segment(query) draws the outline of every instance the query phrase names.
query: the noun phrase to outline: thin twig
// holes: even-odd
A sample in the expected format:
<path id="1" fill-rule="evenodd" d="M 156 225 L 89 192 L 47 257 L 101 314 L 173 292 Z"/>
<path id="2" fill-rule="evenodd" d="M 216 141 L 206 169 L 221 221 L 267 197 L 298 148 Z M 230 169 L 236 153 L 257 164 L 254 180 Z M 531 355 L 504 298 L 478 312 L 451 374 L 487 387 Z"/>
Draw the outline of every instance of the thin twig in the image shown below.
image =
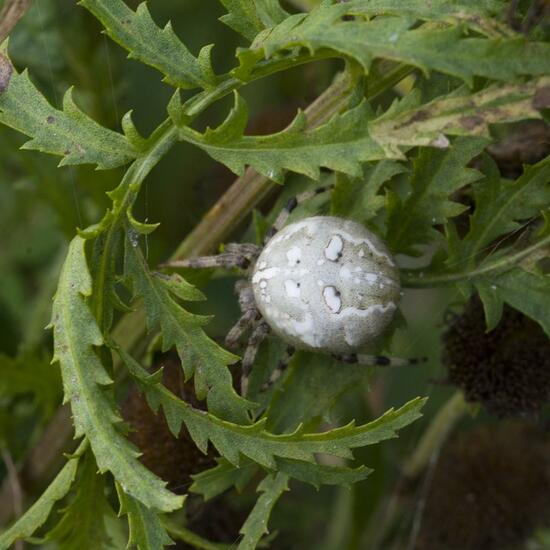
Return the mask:
<path id="1" fill-rule="evenodd" d="M 23 502 L 24 496 L 17 469 L 9 451 L 2 448 L 1 455 L 7 471 L 7 480 L 10 489 L 15 517 L 20 517 L 23 513 Z M 24 542 L 20 540 L 14 544 L 14 550 L 24 550 Z"/>
<path id="2" fill-rule="evenodd" d="M 63 452 L 74 451 L 75 443 L 71 438 L 73 431 L 70 415 L 70 408 L 66 405 L 58 410 L 46 428 L 41 437 L 24 462 L 20 470 L 19 478 L 22 490 L 30 493 L 35 489 L 41 487 L 63 462 Z M 9 474 L 0 488 L 0 525 L 5 525 L 11 518 L 20 516 L 20 512 L 17 508 L 17 501 L 13 496 Z"/>
<path id="3" fill-rule="evenodd" d="M 399 516 L 399 511 L 402 498 L 402 488 L 411 480 L 417 479 L 432 461 L 436 459 L 442 447 L 452 430 L 469 409 L 462 392 L 457 392 L 443 405 L 432 419 L 430 424 L 424 432 L 414 451 L 402 467 L 402 475 L 384 504 L 379 508 L 379 514 L 375 519 L 373 525 L 376 529 L 373 539 L 372 549 L 381 549 L 387 535 L 395 524 L 396 520 Z"/>
<path id="4" fill-rule="evenodd" d="M 4 41 L 5 39 L 11 32 L 17 23 L 29 9 L 32 3 L 32 0 L 6 0 L 5 4 L 0 12 L 0 43 Z"/>

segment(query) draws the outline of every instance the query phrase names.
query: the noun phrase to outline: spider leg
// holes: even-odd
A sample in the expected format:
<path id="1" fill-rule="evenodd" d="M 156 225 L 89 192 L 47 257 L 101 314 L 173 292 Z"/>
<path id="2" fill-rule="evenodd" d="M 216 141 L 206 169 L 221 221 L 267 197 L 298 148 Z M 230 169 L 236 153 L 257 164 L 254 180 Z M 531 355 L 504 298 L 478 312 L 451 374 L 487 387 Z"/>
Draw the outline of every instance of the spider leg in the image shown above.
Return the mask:
<path id="1" fill-rule="evenodd" d="M 299 205 L 320 194 L 331 189 L 334 186 L 330 185 L 306 191 L 290 198 L 281 212 L 280 212 L 271 228 L 267 231 L 264 241 L 265 243 L 276 234 L 285 224 L 293 210 Z"/>
<path id="2" fill-rule="evenodd" d="M 249 243 L 230 243 L 225 246 L 225 250 L 221 254 L 208 256 L 170 261 L 160 265 L 163 267 L 182 268 L 194 268 L 196 269 L 221 267 L 226 268 L 238 268 L 245 270 L 250 266 L 259 255 L 261 248 L 256 245 Z"/>
<path id="3" fill-rule="evenodd" d="M 262 321 L 255 328 L 252 333 L 243 357 L 242 364 L 241 389 L 241 395 L 245 397 L 248 390 L 249 378 L 255 358 L 261 344 L 270 331 L 269 325 Z"/>
<path id="4" fill-rule="evenodd" d="M 235 349 L 239 340 L 244 332 L 253 325 L 254 321 L 260 316 L 259 311 L 255 308 L 251 308 L 245 311 L 228 333 L 225 339 L 225 346 L 230 349 Z"/>
<path id="5" fill-rule="evenodd" d="M 243 256 L 227 253 L 222 253 L 222 254 L 211 256 L 207 256 L 171 261 L 161 264 L 161 267 L 182 268 L 200 269 L 221 267 L 226 268 L 237 268 L 244 269 L 248 268 L 250 264 L 250 260 Z"/>
<path id="6" fill-rule="evenodd" d="M 286 370 L 295 352 L 295 348 L 291 346 L 288 346 L 283 357 L 279 362 L 276 368 L 272 372 L 270 377 L 264 384 L 261 388 L 261 392 L 265 392 L 279 380 Z"/>
<path id="7" fill-rule="evenodd" d="M 358 354 L 338 355 L 334 354 L 333 357 L 341 362 L 351 364 L 359 364 L 369 366 L 379 366 L 390 367 L 414 365 L 428 361 L 426 357 L 418 358 L 410 358 L 406 359 L 402 358 L 390 357 L 379 355 L 378 356 L 372 355 Z"/>

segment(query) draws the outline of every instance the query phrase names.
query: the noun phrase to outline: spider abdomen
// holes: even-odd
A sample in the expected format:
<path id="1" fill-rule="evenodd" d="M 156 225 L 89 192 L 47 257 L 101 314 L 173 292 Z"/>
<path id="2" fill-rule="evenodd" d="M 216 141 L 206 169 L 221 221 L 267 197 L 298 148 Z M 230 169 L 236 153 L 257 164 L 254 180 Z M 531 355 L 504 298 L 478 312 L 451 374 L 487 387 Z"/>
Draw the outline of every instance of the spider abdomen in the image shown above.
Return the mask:
<path id="1" fill-rule="evenodd" d="M 304 219 L 283 228 L 268 242 L 257 260 L 252 277 L 252 284 L 257 306 L 266 321 L 279 336 L 295 347 L 330 353 L 347 353 L 359 350 L 380 336 L 393 317 L 400 294 L 399 272 L 387 248 L 379 238 L 359 223 L 336 217 L 318 216 Z"/>

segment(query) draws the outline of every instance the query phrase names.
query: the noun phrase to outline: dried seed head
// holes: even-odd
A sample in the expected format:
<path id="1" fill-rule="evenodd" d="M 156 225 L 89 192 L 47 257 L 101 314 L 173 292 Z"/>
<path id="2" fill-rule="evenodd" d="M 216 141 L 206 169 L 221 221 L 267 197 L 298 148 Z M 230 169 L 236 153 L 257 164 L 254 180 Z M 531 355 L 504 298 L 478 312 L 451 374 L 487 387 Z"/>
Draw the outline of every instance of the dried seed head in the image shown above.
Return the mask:
<path id="1" fill-rule="evenodd" d="M 482 305 L 477 295 L 467 305 L 462 315 L 455 317 L 443 338 L 445 347 L 444 360 L 448 367 L 449 382 L 461 388 L 469 401 L 482 403 L 489 411 L 499 416 L 515 414 L 533 414 L 550 400 L 550 341 L 538 324 L 513 308 L 505 305 L 502 319 L 496 328 L 486 334 L 485 319 Z"/>
<path id="2" fill-rule="evenodd" d="M 416 550 L 507 550 L 523 548 L 523 544 L 536 528 L 549 525 L 547 511 L 550 504 L 550 469 L 548 465 L 548 454 L 550 450 L 548 435 L 524 422 L 508 420 L 481 426 L 468 432 L 455 435 L 443 449 L 429 483 Z"/>
<path id="3" fill-rule="evenodd" d="M 148 468 L 168 483 L 168 487 L 176 493 L 186 493 L 191 481 L 191 476 L 215 465 L 214 457 L 210 455 L 204 455 L 196 446 L 184 426 L 177 438 L 171 433 L 162 410 L 155 414 L 150 408 L 145 398 L 137 389 L 133 387 L 122 407 L 122 415 L 125 421 L 129 423 L 132 429 L 128 438 L 138 447 L 142 454 L 140 460 Z M 163 383 L 172 391 L 182 398 L 199 408 L 203 405 L 195 399 L 192 387 L 183 382 L 181 364 L 175 354 L 166 354 L 156 364 L 156 368 L 164 368 Z"/>
<path id="4" fill-rule="evenodd" d="M 270 326 L 282 339 L 296 347 L 329 353 L 347 353 L 355 351 L 370 343 L 382 333 L 393 317 L 400 294 L 399 272 L 387 248 L 379 238 L 359 223 L 335 217 L 309 217 L 287 226 L 280 231 L 268 242 L 257 261 L 251 278 L 257 307 Z"/>

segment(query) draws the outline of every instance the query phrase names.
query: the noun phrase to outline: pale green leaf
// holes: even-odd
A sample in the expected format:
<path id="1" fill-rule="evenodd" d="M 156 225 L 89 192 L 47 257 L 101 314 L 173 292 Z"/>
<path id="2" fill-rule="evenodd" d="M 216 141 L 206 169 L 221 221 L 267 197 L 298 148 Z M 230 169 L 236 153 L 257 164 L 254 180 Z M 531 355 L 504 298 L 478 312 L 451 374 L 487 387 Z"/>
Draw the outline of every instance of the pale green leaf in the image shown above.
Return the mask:
<path id="1" fill-rule="evenodd" d="M 97 473 L 97 466 L 92 454 L 88 451 L 84 459 L 84 463 L 78 481 L 76 495 L 63 512 L 63 516 L 53 529 L 47 533 L 47 540 L 55 542 L 59 550 L 94 550 L 98 548 L 107 548 L 111 543 L 105 521 L 106 516 L 112 516 L 113 512 L 107 500 L 105 493 L 104 478 Z"/>
<path id="2" fill-rule="evenodd" d="M 136 547 L 140 550 L 159 550 L 163 548 L 174 544 L 163 524 L 159 515 L 156 511 L 147 508 L 142 503 L 128 495 L 122 489 L 118 483 L 116 486 L 120 504 L 120 514 L 125 514 L 128 516 L 129 530 L 129 546 Z"/>
<path id="3" fill-rule="evenodd" d="M 415 19 L 408 17 L 377 17 L 371 20 L 345 19 L 350 10 L 346 2 L 334 4 L 328 0 L 308 14 L 298 14 L 290 16 L 255 43 L 252 48 L 238 52 L 241 66 L 236 74 L 244 80 L 258 61 L 303 47 L 312 54 L 329 50 L 335 55 L 356 59 L 368 73 L 374 59 L 383 58 L 411 65 L 426 71 L 433 70 L 459 77 L 470 84 L 476 75 L 507 82 L 523 75 L 545 75 L 550 73 L 550 44 L 542 42 L 530 42 L 521 36 L 489 38 L 465 37 L 460 26 L 445 27 L 437 26 L 413 26 Z"/>
<path id="4" fill-rule="evenodd" d="M 490 125 L 500 123 L 541 117 L 540 110 L 550 107 L 550 103 L 546 91 L 550 85 L 550 77 L 541 77 L 521 84 L 493 85 L 473 94 L 468 94 L 462 89 L 434 100 L 417 108 L 406 110 L 393 106 L 371 125 L 371 134 L 387 151 L 387 156 L 397 156 L 400 148 L 416 146 L 432 146 L 443 149 L 449 147 L 449 142 L 445 135 L 490 137 Z"/>
<path id="5" fill-rule="evenodd" d="M 261 494 L 254 507 L 240 531 L 243 537 L 238 546 L 238 550 L 254 550 L 264 534 L 268 534 L 268 521 L 274 506 L 283 493 L 288 490 L 288 477 L 281 472 L 276 474 L 267 476 L 262 480 L 258 486 L 258 490 Z"/>
<path id="6" fill-rule="evenodd" d="M 111 169 L 125 164 L 137 157 L 137 153 L 123 135 L 103 127 L 90 118 L 79 109 L 72 98 L 72 88 L 67 91 L 63 100 L 63 109 L 59 110 L 53 107 L 31 81 L 26 70 L 20 74 L 13 69 L 7 87 L 0 95 L 0 122 L 32 138 L 22 147 L 64 157 L 59 165 L 94 164 L 100 169 Z M 3 66 L 11 65 L 10 61 L 0 51 L 0 72 Z"/>
<path id="7" fill-rule="evenodd" d="M 208 322 L 208 318 L 189 313 L 177 302 L 176 296 L 186 299 L 198 299 L 200 294 L 191 290 L 187 284 L 176 283 L 176 279 L 151 273 L 139 248 L 127 239 L 125 257 L 125 275 L 131 282 L 135 293 L 143 298 L 148 325 L 150 329 L 160 326 L 164 351 L 175 346 L 180 357 L 187 378 L 194 376 L 196 392 L 199 399 L 207 398 L 209 410 L 222 417 L 242 423 L 248 423 L 247 410 L 252 404 L 238 395 L 233 387 L 233 380 L 227 365 L 234 363 L 239 358 L 224 350 L 206 335 L 202 327 Z"/>
<path id="8" fill-rule="evenodd" d="M 0 550 L 6 550 L 12 547 L 13 542 L 30 537 L 40 527 L 45 523 L 55 503 L 62 499 L 69 491 L 74 481 L 76 474 L 79 461 L 78 455 L 73 456 L 75 457 L 70 458 L 54 480 L 42 494 L 39 498 L 13 526 L 0 535 Z"/>
<path id="9" fill-rule="evenodd" d="M 281 7 L 278 0 L 220 0 L 223 5 L 227 9 L 228 13 L 220 18 L 220 20 L 239 33 L 251 41 L 265 28 L 270 28 L 283 21 L 288 15 Z"/>
<path id="10" fill-rule="evenodd" d="M 153 21 L 145 1 L 139 4 L 136 11 L 131 10 L 122 0 L 80 0 L 80 4 L 90 11 L 104 26 L 108 35 L 129 52 L 129 57 L 136 59 L 159 70 L 165 77 L 166 82 L 174 86 L 188 89 L 195 88 L 208 88 L 214 86 L 217 81 L 210 64 L 210 47 L 204 48 L 198 58 L 194 57 L 177 36 L 169 23 L 162 29 Z"/>
<path id="11" fill-rule="evenodd" d="M 92 283 L 87 264 L 85 250 L 85 240 L 77 236 L 72 240 L 60 277 L 57 292 L 54 300 L 51 326 L 54 331 L 54 360 L 60 363 L 66 401 L 71 402 L 76 437 L 86 436 L 90 443 L 100 471 L 110 471 L 126 491 L 149 507 L 165 511 L 171 511 L 180 507 L 183 500 L 165 488 L 165 483 L 153 474 L 137 460 L 138 452 L 119 430 L 121 419 L 104 387 L 112 382 L 98 357 L 97 350 L 103 343 L 103 338 L 86 302 L 92 291 Z"/>

